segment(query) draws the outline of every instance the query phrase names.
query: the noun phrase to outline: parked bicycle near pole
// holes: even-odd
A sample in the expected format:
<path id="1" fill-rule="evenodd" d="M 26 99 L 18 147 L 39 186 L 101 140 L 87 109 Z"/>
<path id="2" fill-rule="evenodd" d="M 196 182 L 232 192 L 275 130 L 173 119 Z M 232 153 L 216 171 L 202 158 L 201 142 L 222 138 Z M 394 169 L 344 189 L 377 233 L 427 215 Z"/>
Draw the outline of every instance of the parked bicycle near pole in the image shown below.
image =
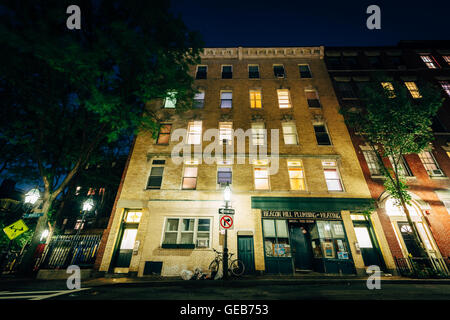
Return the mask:
<path id="1" fill-rule="evenodd" d="M 244 264 L 241 260 L 237 259 L 232 260 L 231 258 L 234 254 L 232 253 L 227 254 L 229 255 L 228 259 L 229 263 L 228 270 L 230 274 L 236 276 L 240 276 L 244 273 L 245 269 L 245 265 Z M 212 274 L 216 274 L 223 263 L 223 253 L 213 249 L 216 254 L 214 260 L 210 263 L 209 268 Z"/>

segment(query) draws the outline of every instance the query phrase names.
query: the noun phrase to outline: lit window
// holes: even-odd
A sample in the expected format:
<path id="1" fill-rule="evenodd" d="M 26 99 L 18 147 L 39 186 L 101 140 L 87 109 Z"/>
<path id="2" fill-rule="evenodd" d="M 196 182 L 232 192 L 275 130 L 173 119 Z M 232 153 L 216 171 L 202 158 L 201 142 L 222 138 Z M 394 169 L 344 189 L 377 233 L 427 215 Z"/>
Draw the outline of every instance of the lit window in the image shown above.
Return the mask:
<path id="1" fill-rule="evenodd" d="M 249 78 L 252 79 L 259 79 L 260 77 L 259 70 L 259 66 L 257 65 L 249 65 L 248 68 L 249 74 Z"/>
<path id="2" fill-rule="evenodd" d="M 314 124 L 314 129 L 316 138 L 318 145 L 331 145 L 331 142 L 325 125 L 323 124 Z"/>
<path id="3" fill-rule="evenodd" d="M 164 107 L 165 108 L 175 108 L 176 104 L 176 92 L 174 91 L 172 91 L 167 93 L 167 97 L 165 98 Z"/>
<path id="4" fill-rule="evenodd" d="M 80 230 L 84 228 L 84 221 L 80 219 L 76 221 L 74 228 L 76 230 Z"/>
<path id="5" fill-rule="evenodd" d="M 250 104 L 251 108 L 262 108 L 262 99 L 261 90 L 251 90 L 249 91 L 250 97 Z"/>
<path id="6" fill-rule="evenodd" d="M 378 162 L 377 157 L 374 151 L 366 150 L 364 150 L 363 153 L 371 175 L 374 176 L 378 176 L 382 175 L 380 166 Z"/>
<path id="7" fill-rule="evenodd" d="M 291 103 L 288 89 L 279 89 L 277 90 L 278 98 L 279 108 L 291 108 Z"/>
<path id="8" fill-rule="evenodd" d="M 151 169 L 150 174 L 147 185 L 147 189 L 160 189 L 161 187 L 162 181 L 165 162 L 165 160 L 153 160 Z"/>
<path id="9" fill-rule="evenodd" d="M 232 91 L 221 91 L 221 108 L 232 108 Z"/>
<path id="10" fill-rule="evenodd" d="M 305 186 L 304 173 L 301 161 L 288 161 L 288 168 L 290 183 L 291 190 L 305 190 L 306 188 Z"/>
<path id="11" fill-rule="evenodd" d="M 331 191 L 343 191 L 343 188 L 339 173 L 336 162 L 334 161 L 323 161 L 322 163 L 324 171 L 325 178 L 328 190 Z"/>
<path id="12" fill-rule="evenodd" d="M 442 56 L 445 62 L 449 65 L 450 65 L 450 56 Z"/>
<path id="13" fill-rule="evenodd" d="M 450 95 L 450 83 L 447 81 L 441 81 L 439 82 L 444 91 L 446 92 L 449 97 Z"/>
<path id="14" fill-rule="evenodd" d="M 223 65 L 222 68 L 222 79 L 231 79 L 232 77 L 232 66 L 230 65 Z"/>
<path id="15" fill-rule="evenodd" d="M 305 94 L 307 99 L 308 107 L 313 108 L 321 108 L 321 105 L 319 100 L 318 95 L 316 90 L 305 90 Z"/>
<path id="16" fill-rule="evenodd" d="M 164 145 L 169 144 L 170 139 L 170 134 L 172 126 L 171 124 L 162 124 L 160 128 L 159 135 L 158 134 L 157 144 L 162 144 Z"/>
<path id="17" fill-rule="evenodd" d="M 204 91 L 199 91 L 201 92 L 196 93 L 194 97 L 194 102 L 193 107 L 196 108 L 202 108 L 204 107 L 204 103 L 205 93 Z"/>
<path id="18" fill-rule="evenodd" d="M 269 172 L 267 167 L 255 167 L 254 169 L 255 189 L 258 190 L 268 190 L 269 188 Z"/>
<path id="19" fill-rule="evenodd" d="M 284 66 L 282 65 L 274 65 L 273 68 L 275 77 L 278 78 L 285 78 L 285 73 Z"/>
<path id="20" fill-rule="evenodd" d="M 422 97 L 419 92 L 417 85 L 416 86 L 415 82 L 405 82 L 405 84 L 408 89 L 410 93 L 413 98 L 422 98 Z"/>
<path id="21" fill-rule="evenodd" d="M 128 211 L 126 214 L 125 222 L 128 223 L 139 223 L 140 221 L 142 216 L 142 212 L 140 211 Z"/>
<path id="22" fill-rule="evenodd" d="M 198 248 L 208 248 L 210 245 L 210 236 L 211 218 L 199 218 L 167 218 L 165 225 L 164 232 L 163 247 L 166 245 L 174 245 L 179 244 L 184 245 L 188 244 L 193 245 Z"/>
<path id="23" fill-rule="evenodd" d="M 198 171 L 198 167 L 188 166 L 184 168 L 184 171 L 182 185 L 182 189 L 192 189 L 190 190 L 196 189 L 197 177 Z"/>
<path id="24" fill-rule="evenodd" d="M 295 123 L 289 122 L 283 122 L 282 125 L 284 141 L 285 144 L 294 144 L 294 145 L 298 144 L 297 133 L 296 127 Z"/>
<path id="25" fill-rule="evenodd" d="M 426 170 L 430 177 L 431 176 L 444 176 L 443 172 L 440 169 L 437 162 L 431 152 L 425 151 L 421 153 L 420 152 L 419 157 Z"/>
<path id="26" fill-rule="evenodd" d="M 203 65 L 199 65 L 198 67 L 197 65 L 196 79 L 206 79 L 207 77 L 207 66 Z"/>
<path id="27" fill-rule="evenodd" d="M 420 56 L 422 60 L 429 69 L 437 69 L 438 67 L 438 65 L 432 56 L 428 55 L 422 55 Z"/>
<path id="28" fill-rule="evenodd" d="M 395 96 L 394 88 L 391 82 L 381 82 L 382 87 L 388 92 L 388 97 L 393 98 L 395 98 L 396 94 Z"/>
<path id="29" fill-rule="evenodd" d="M 220 144 L 231 144 L 233 139 L 233 135 L 232 122 L 219 122 L 219 136 Z"/>
<path id="30" fill-rule="evenodd" d="M 190 121 L 188 125 L 188 135 L 187 140 L 188 144 L 201 144 L 202 132 L 202 121 Z"/>
<path id="31" fill-rule="evenodd" d="M 265 130 L 264 123 L 252 123 L 251 133 L 252 135 L 252 144 L 255 145 L 264 145 L 265 143 Z"/>
<path id="32" fill-rule="evenodd" d="M 217 178 L 217 183 L 222 186 L 229 185 L 231 185 L 232 181 L 232 171 L 231 167 L 218 167 Z"/>
<path id="33" fill-rule="evenodd" d="M 309 66 L 310 65 L 305 64 L 303 65 L 299 65 L 299 70 L 301 79 L 302 78 L 310 78 L 312 77 L 311 72 Z"/>

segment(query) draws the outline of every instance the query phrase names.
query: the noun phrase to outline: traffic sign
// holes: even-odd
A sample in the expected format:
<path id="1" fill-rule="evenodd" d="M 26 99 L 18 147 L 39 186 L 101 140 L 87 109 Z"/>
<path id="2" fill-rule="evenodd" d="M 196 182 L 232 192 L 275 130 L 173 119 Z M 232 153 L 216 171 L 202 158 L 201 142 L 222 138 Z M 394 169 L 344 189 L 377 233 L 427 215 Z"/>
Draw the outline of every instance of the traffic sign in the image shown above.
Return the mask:
<path id="1" fill-rule="evenodd" d="M 229 215 L 221 215 L 220 218 L 220 229 L 223 230 L 232 230 L 234 225 L 233 221 L 233 217 Z"/>
<path id="2" fill-rule="evenodd" d="M 231 215 L 229 214 L 234 215 L 235 213 L 235 209 L 231 208 L 219 208 L 219 214 L 226 215 Z"/>
<path id="3" fill-rule="evenodd" d="M 29 230 L 23 220 L 19 220 L 4 228 L 3 230 L 10 240 L 12 240 L 14 239 L 23 233 Z"/>
<path id="4" fill-rule="evenodd" d="M 23 218 L 37 218 L 43 216 L 43 213 L 31 213 L 29 214 L 25 214 L 24 213 Z"/>

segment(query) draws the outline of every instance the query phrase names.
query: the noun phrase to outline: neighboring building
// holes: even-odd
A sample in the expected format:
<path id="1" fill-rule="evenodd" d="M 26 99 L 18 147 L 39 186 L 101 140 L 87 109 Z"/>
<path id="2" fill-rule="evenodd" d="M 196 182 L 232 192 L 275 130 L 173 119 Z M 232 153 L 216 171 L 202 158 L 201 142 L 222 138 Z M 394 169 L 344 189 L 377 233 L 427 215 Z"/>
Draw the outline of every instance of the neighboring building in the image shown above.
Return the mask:
<path id="1" fill-rule="evenodd" d="M 395 265 L 376 211 L 367 220 L 362 213 L 370 209 L 373 202 L 342 116 L 323 58 L 324 47 L 254 48 L 207 48 L 201 56 L 202 62 L 192 70 L 199 92 L 195 98 L 195 108 L 180 116 L 175 113 L 176 95 L 172 94 L 164 101 L 154 101 L 148 105 L 166 119 L 157 138 L 153 139 L 150 133 L 141 133 L 137 137 L 124 173 L 114 208 L 97 257 L 96 266 L 99 271 L 143 275 L 154 273 L 176 276 L 184 269 L 192 270 L 198 266 L 206 270 L 215 256 L 213 249 L 223 250 L 224 235 L 220 234 L 218 209 L 224 206 L 223 189 L 228 183 L 232 190 L 231 206 L 235 209 L 234 228 L 228 232 L 228 250 L 245 262 L 247 272 L 290 274 L 306 270 L 327 273 L 365 274 L 365 266 L 376 264 L 393 273 Z M 224 147 L 233 147 L 234 164 L 218 160 L 210 165 L 201 160 L 201 154 L 211 142 L 202 140 L 202 133 L 211 128 L 219 129 L 220 140 Z M 179 142 L 171 139 L 179 128 L 188 130 L 183 141 L 194 148 L 194 156 L 180 165 L 174 163 L 171 154 Z M 279 159 L 251 161 L 253 145 L 266 146 L 273 153 L 279 144 Z M 252 130 L 243 153 L 237 150 L 238 139 L 232 137 L 233 129 Z M 278 171 L 272 175 L 268 172 L 276 160 L 280 163 Z M 271 129 L 279 129 L 279 138 L 272 144 Z M 245 160 L 245 164 L 237 164 L 236 158 Z M 372 249 L 361 245 L 371 243 Z"/>
<path id="2" fill-rule="evenodd" d="M 417 81 L 421 79 L 437 84 L 446 98 L 432 124 L 435 138 L 431 150 L 423 152 L 419 155 L 411 154 L 404 156 L 403 173 L 408 182 L 409 190 L 413 200 L 409 210 L 416 225 L 421 239 L 425 246 L 430 257 L 437 258 L 448 257 L 450 253 L 450 239 L 449 235 L 450 225 L 450 158 L 450 41 L 430 41 L 426 42 L 404 41 L 397 46 L 387 47 L 326 47 L 325 60 L 341 105 L 351 107 L 359 105 L 358 88 L 362 82 L 373 80 L 374 72 L 382 71 L 397 81 L 403 81 L 410 92 L 412 98 L 417 98 L 421 89 L 417 87 Z M 395 206 L 392 198 L 384 191 L 383 182 L 379 168 L 373 153 L 351 129 L 351 136 L 356 152 L 373 199 L 377 200 L 377 211 L 392 253 L 399 262 L 410 255 L 415 256 L 417 252 L 416 243 L 412 240 L 411 230 L 403 210 Z M 385 159 L 386 166 L 391 166 L 389 159 Z"/>

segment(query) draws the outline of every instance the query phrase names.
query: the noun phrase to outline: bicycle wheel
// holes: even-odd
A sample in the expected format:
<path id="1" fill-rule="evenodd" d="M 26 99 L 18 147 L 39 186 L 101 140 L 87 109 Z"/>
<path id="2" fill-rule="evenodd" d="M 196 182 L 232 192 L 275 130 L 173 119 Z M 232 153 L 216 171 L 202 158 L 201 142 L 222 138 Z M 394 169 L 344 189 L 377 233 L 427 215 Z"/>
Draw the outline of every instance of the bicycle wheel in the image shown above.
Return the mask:
<path id="1" fill-rule="evenodd" d="M 240 260 L 236 259 L 237 260 L 232 261 L 229 268 L 232 274 L 236 276 L 240 276 L 244 273 L 245 269 L 245 267 L 244 263 Z"/>
<path id="2" fill-rule="evenodd" d="M 213 273 L 214 272 L 218 272 L 219 268 L 219 264 L 217 260 L 214 260 L 214 262 L 213 260 L 209 266 L 209 270 Z"/>

